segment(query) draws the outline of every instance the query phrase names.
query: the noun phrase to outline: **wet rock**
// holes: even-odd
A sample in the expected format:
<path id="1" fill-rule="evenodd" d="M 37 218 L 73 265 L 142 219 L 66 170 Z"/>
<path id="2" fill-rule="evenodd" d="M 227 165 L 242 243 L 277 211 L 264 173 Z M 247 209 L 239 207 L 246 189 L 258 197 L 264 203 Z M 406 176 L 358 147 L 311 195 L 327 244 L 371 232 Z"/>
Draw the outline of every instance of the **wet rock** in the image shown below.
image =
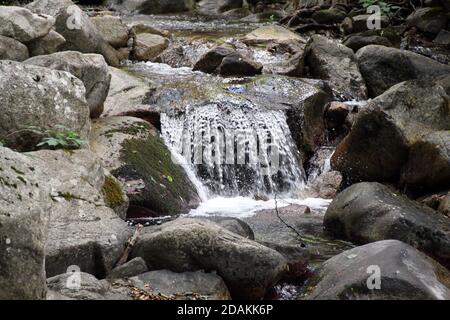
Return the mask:
<path id="1" fill-rule="evenodd" d="M 446 13 L 442 8 L 438 7 L 426 7 L 416 9 L 411 15 L 407 17 L 407 25 L 410 27 L 415 27 L 421 31 L 427 34 L 432 35 L 436 35 L 443 29 L 447 28 L 447 23 L 449 19 Z"/>
<path id="2" fill-rule="evenodd" d="M 328 81 L 335 92 L 335 96 L 348 100 L 365 100 L 367 97 L 367 89 L 358 67 L 355 55 L 351 49 L 325 37 L 320 35 L 314 35 L 307 48 L 306 60 L 311 75 Z"/>
<path id="3" fill-rule="evenodd" d="M 350 111 L 350 107 L 344 103 L 336 101 L 332 101 L 330 105 L 326 112 L 325 116 L 326 118 L 328 128 L 333 129 L 338 129 L 344 124 L 347 117 Z"/>
<path id="4" fill-rule="evenodd" d="M 447 267 L 450 265 L 450 220 L 429 208 L 420 206 L 418 203 L 407 198 L 379 183 L 360 183 L 347 188 L 336 197 L 327 210 L 324 221 L 324 226 L 329 233 L 336 237 L 358 243 L 365 243 L 388 239 L 395 239 L 407 243 L 432 257 Z"/>
<path id="5" fill-rule="evenodd" d="M 369 97 L 375 97 L 381 94 L 392 86 L 402 81 L 427 78 L 450 73 L 450 66 L 442 64 L 424 56 L 407 51 L 375 45 L 370 45 L 360 49 L 356 54 L 360 70 L 366 82 L 369 94 Z"/>
<path id="6" fill-rule="evenodd" d="M 255 30 L 244 36 L 241 40 L 244 43 L 251 45 L 267 44 L 273 42 L 279 43 L 291 41 L 297 41 L 301 43 L 306 43 L 306 41 L 303 37 L 298 34 L 293 32 L 288 29 L 281 26 L 274 24 L 270 24 L 272 25 L 263 26 Z"/>
<path id="7" fill-rule="evenodd" d="M 219 45 L 205 53 L 194 65 L 193 70 L 198 70 L 207 73 L 212 73 L 216 72 L 222 61 L 226 56 L 230 55 L 236 51 L 231 45 Z"/>
<path id="8" fill-rule="evenodd" d="M 398 179 L 400 170 L 406 162 L 408 158 L 409 147 L 424 135 L 437 130 L 450 130 L 450 122 L 448 108 L 448 103 L 445 97 L 449 89 L 449 77 L 439 77 L 433 80 L 419 80 L 404 82 L 396 85 L 380 96 L 370 102 L 358 115 L 351 132 L 338 146 L 332 158 L 332 168 L 343 173 L 346 178 L 352 181 L 393 181 Z"/>
<path id="9" fill-rule="evenodd" d="M 84 54 L 73 51 L 65 51 L 47 55 L 42 55 L 28 59 L 25 63 L 62 71 L 66 71 L 83 81 L 86 91 L 86 98 L 90 111 L 90 116 L 93 118 L 97 117 L 103 112 L 103 104 L 108 94 L 111 78 L 108 67 L 102 55 L 94 54 Z"/>
<path id="10" fill-rule="evenodd" d="M 158 35 L 146 33 L 136 34 L 134 41 L 132 54 L 134 59 L 141 61 L 149 61 L 153 59 L 163 52 L 167 48 L 169 43 L 168 39 Z"/>
<path id="11" fill-rule="evenodd" d="M 218 12 L 225 12 L 234 9 L 239 9 L 243 7 L 243 0 L 222 0 L 218 1 Z"/>
<path id="12" fill-rule="evenodd" d="M 36 39 L 28 43 L 28 48 L 30 52 L 30 56 L 34 56 L 51 54 L 57 52 L 60 46 L 61 46 L 66 42 L 65 38 L 54 30 L 50 30 L 48 34 L 41 38 Z"/>
<path id="13" fill-rule="evenodd" d="M 256 75 L 261 73 L 263 67 L 262 65 L 247 58 L 243 56 L 238 53 L 233 53 L 226 56 L 221 62 L 218 68 L 218 73 L 223 76 L 251 76 Z"/>
<path id="14" fill-rule="evenodd" d="M 197 207 L 200 201 L 195 188 L 180 165 L 173 162 L 170 152 L 159 137 L 154 127 L 144 120 L 130 117 L 112 117 L 100 119 L 93 123 L 91 138 L 91 148 L 102 160 L 104 167 L 120 180 L 129 198 L 132 206 L 145 208 L 155 215 L 174 215 L 188 212 L 193 208 Z M 129 212 L 129 218 L 140 218 L 133 216 Z"/>
<path id="15" fill-rule="evenodd" d="M 51 190 L 52 206 L 49 225 L 49 232 L 46 244 L 46 268 L 47 276 L 51 277 L 66 272 L 70 266 L 77 266 L 83 272 L 87 272 L 102 278 L 115 266 L 124 249 L 124 245 L 130 236 L 132 232 L 123 219 L 128 207 L 128 200 L 123 193 L 119 183 L 105 171 L 97 157 L 90 151 L 82 150 L 69 153 L 62 151 L 44 151 L 32 152 L 28 155 L 42 162 L 39 168 L 39 176 L 42 184 L 50 185 Z"/>
<path id="16" fill-rule="evenodd" d="M 110 44 L 105 41 L 97 28 L 86 13 L 79 7 L 69 0 L 37 0 L 27 6 L 34 12 L 40 14 L 44 13 L 52 15 L 56 20 L 55 27 L 55 31 L 62 35 L 66 40 L 64 44 L 60 46 L 60 50 L 69 50 L 78 51 L 84 53 L 97 53 L 103 55 L 106 61 L 109 65 L 116 66 L 120 65 L 116 50 Z"/>
<path id="17" fill-rule="evenodd" d="M 443 198 L 440 203 L 438 209 L 439 212 L 447 216 L 448 217 L 450 217 L 450 192 L 448 192 Z"/>
<path id="18" fill-rule="evenodd" d="M 46 294 L 44 255 L 45 240 L 48 230 L 47 225 L 51 203 L 49 195 L 49 188 L 42 184 L 36 174 L 36 161 L 29 156 L 14 152 L 7 148 L 0 147 L 0 275 L 0 300 L 19 299 L 44 299 Z"/>
<path id="19" fill-rule="evenodd" d="M 0 60 L 6 60 L 23 61 L 29 58 L 29 52 L 27 46 L 13 39 L 8 37 L 0 36 Z"/>
<path id="20" fill-rule="evenodd" d="M 116 16 L 106 15 L 104 16 L 100 16 L 92 17 L 91 20 L 97 28 L 102 36 L 109 44 L 115 48 L 119 48 L 126 47 L 129 37 L 128 27 L 123 23 L 121 18 Z"/>
<path id="21" fill-rule="evenodd" d="M 450 31 L 444 30 L 443 28 L 437 35 L 433 41 L 435 44 L 442 46 L 450 47 Z"/>
<path id="22" fill-rule="evenodd" d="M 235 298 L 242 298 L 255 299 L 263 297 L 266 289 L 278 281 L 287 269 L 286 261 L 280 254 L 273 250 L 230 232 L 209 221 L 194 219 L 179 219 L 155 228 L 142 234 L 141 241 L 134 247 L 132 255 L 143 257 L 147 263 L 156 268 L 167 269 L 177 272 L 196 271 L 194 270 L 216 271 L 218 275 L 222 277 Z"/>
<path id="23" fill-rule="evenodd" d="M 129 34 L 134 36 L 138 34 L 145 33 L 153 34 L 161 36 L 169 39 L 170 38 L 172 37 L 170 32 L 166 30 L 162 30 L 154 27 L 150 25 L 143 23 L 137 23 L 130 26 L 130 30 Z"/>
<path id="24" fill-rule="evenodd" d="M 108 274 L 108 279 L 123 279 L 132 277 L 137 276 L 144 273 L 148 271 L 148 269 L 147 265 L 143 259 L 139 257 L 138 257 L 126 262 L 126 263 L 115 268 Z"/>
<path id="25" fill-rule="evenodd" d="M 324 300 L 439 300 L 450 299 L 450 273 L 444 267 L 407 244 L 394 240 L 386 240 L 369 244 L 346 251 L 328 260 L 316 271 L 316 275 L 308 282 L 306 298 Z M 368 278 L 377 271 L 372 266 L 377 266 L 380 271 L 380 289 L 370 289 L 367 283 L 374 284 Z"/>
<path id="26" fill-rule="evenodd" d="M 325 199 L 334 199 L 336 196 L 340 188 L 343 181 L 343 178 L 341 173 L 337 171 L 329 171 L 320 175 L 310 183 L 309 187 L 315 196 Z"/>
<path id="27" fill-rule="evenodd" d="M 55 23 L 55 19 L 50 16 L 42 14 L 38 15 L 25 8 L 10 6 L 0 6 L 0 35 L 12 38 L 20 42 L 25 43 L 44 36 L 48 33 Z"/>
<path id="28" fill-rule="evenodd" d="M 53 128 L 56 130 L 55 125 L 61 125 L 79 134 L 81 139 L 86 139 L 90 128 L 89 117 L 89 109 L 86 103 L 84 86 L 81 81 L 69 73 L 36 66 L 28 65 L 10 61 L 0 61 L 0 105 L 2 105 L 2 113 L 0 117 L 0 134 L 5 145 L 21 150 L 33 150 L 43 137 L 35 131 L 42 131 Z M 35 130 L 26 130 L 32 125 Z"/>
<path id="29" fill-rule="evenodd" d="M 408 190 L 412 192 L 421 194 L 434 191 L 446 190 L 450 188 L 450 131 L 437 131 L 425 136 L 412 145 L 409 156 L 408 161 L 402 171 L 401 183 Z"/>
<path id="30" fill-rule="evenodd" d="M 218 216 L 214 216 L 205 218 L 205 219 L 212 221 L 221 227 L 229 231 L 251 240 L 254 240 L 254 234 L 250 226 L 242 220 L 235 218 L 226 217 Z"/>
<path id="31" fill-rule="evenodd" d="M 380 45 L 382 46 L 393 47 L 393 45 L 390 40 L 384 37 L 375 35 L 373 36 L 352 35 L 346 39 L 343 43 L 346 46 L 350 48 L 356 53 L 359 49 L 368 45 Z"/>
<path id="32" fill-rule="evenodd" d="M 311 16 L 311 19 L 315 20 L 318 23 L 327 24 L 331 24 L 340 23 L 346 18 L 346 14 L 345 12 L 333 7 L 332 8 L 319 10 L 315 11 Z"/>
<path id="33" fill-rule="evenodd" d="M 139 289 L 144 290 L 156 295 L 159 294 L 181 300 L 187 300 L 194 299 L 197 295 L 200 299 L 207 300 L 231 300 L 230 294 L 224 282 L 221 277 L 213 273 L 205 273 L 200 271 L 192 272 L 177 273 L 167 270 L 158 270 L 145 273 L 137 276 L 130 279 L 131 284 Z"/>
<path id="34" fill-rule="evenodd" d="M 131 13 L 151 14 L 172 13 L 188 11 L 195 8 L 195 0 L 166 0 L 162 1 L 152 0 L 109 0 L 108 3 L 111 8 L 122 12 Z"/>

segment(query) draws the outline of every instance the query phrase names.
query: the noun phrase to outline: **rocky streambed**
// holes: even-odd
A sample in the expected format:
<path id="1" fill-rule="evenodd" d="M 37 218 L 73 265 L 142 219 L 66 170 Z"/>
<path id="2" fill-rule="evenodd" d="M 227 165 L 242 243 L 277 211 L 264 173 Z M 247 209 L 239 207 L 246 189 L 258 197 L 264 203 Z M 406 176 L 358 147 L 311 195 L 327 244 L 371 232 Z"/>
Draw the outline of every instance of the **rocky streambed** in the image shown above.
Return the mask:
<path id="1" fill-rule="evenodd" d="M 382 30 L 367 30 L 367 16 L 359 3 L 351 1 L 335 4 L 295 1 L 256 2 L 228 1 L 109 1 L 105 7 L 77 6 L 69 0 L 38 0 L 22 6 L 0 6 L 0 291 L 0 299 L 129 299 L 160 300 L 183 299 L 450 299 L 449 199 L 450 181 L 450 76 L 448 37 L 448 3 L 444 1 L 414 10 L 406 6 L 382 17 Z"/>

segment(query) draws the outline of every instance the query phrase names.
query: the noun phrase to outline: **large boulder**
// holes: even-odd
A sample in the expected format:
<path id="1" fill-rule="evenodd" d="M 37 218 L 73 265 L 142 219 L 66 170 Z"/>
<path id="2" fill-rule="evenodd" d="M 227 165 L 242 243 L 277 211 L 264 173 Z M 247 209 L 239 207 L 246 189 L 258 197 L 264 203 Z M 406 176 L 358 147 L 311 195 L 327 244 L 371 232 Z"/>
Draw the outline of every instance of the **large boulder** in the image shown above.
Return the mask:
<path id="1" fill-rule="evenodd" d="M 25 64 L 35 65 L 57 70 L 66 71 L 83 81 L 86 91 L 86 98 L 90 111 L 90 116 L 94 118 L 99 116 L 103 111 L 103 104 L 108 94 L 111 78 L 108 67 L 103 57 L 98 54 L 84 54 L 73 51 L 65 51 L 47 55 L 38 56 L 27 60 Z"/>
<path id="2" fill-rule="evenodd" d="M 133 218 L 133 208 L 138 212 L 141 207 L 148 216 L 157 215 L 172 215 L 189 212 L 193 208 L 197 207 L 200 201 L 195 188 L 182 168 L 172 161 L 171 154 L 158 135 L 155 128 L 147 122 L 138 118 L 126 117 L 101 118 L 94 123 L 91 138 L 91 148 L 102 160 L 105 167 L 120 180 L 130 198 L 132 207 L 129 216 Z"/>
<path id="3" fill-rule="evenodd" d="M 0 273 L 0 300 L 17 299 L 44 299 L 46 294 L 44 259 L 44 252 L 45 240 L 48 231 L 47 227 L 51 203 L 49 188 L 38 179 L 36 175 L 37 168 L 35 160 L 29 156 L 16 153 L 9 149 L 0 147 Z"/>
<path id="4" fill-rule="evenodd" d="M 171 13 L 182 12 L 190 10 L 195 8 L 196 1 L 192 0 L 128 0 L 109 0 L 108 3 L 111 8 L 120 11 L 128 13 L 156 14 L 163 13 Z"/>
<path id="5" fill-rule="evenodd" d="M 344 252 L 328 260 L 316 271 L 314 277 L 309 280 L 306 288 L 307 294 L 306 299 L 334 300 L 450 300 L 450 272 L 441 265 L 405 243 L 395 240 L 384 240 L 358 247 Z M 380 271 L 378 280 L 376 271 Z M 375 287 L 379 284 L 379 288 Z"/>
<path id="6" fill-rule="evenodd" d="M 367 89 L 363 78 L 359 70 L 355 55 L 351 49 L 335 41 L 320 35 L 314 35 L 307 47 L 306 52 L 306 62 L 309 67 L 310 74 L 315 77 L 328 81 L 333 89 L 337 97 L 346 100 L 365 100 L 367 97 Z"/>
<path id="7" fill-rule="evenodd" d="M 27 46 L 26 46 L 18 41 L 11 38 L 2 36 L 0 34 L 0 60 L 6 60 L 23 61 L 29 58 L 29 52 Z"/>
<path id="8" fill-rule="evenodd" d="M 123 23 L 120 17 L 108 15 L 102 16 L 96 16 L 91 18 L 91 20 L 97 28 L 104 39 L 112 46 L 116 48 L 126 47 L 129 37 L 129 33 L 127 25 Z"/>
<path id="9" fill-rule="evenodd" d="M 235 298 L 243 297 L 253 299 L 263 297 L 267 288 L 275 284 L 287 270 L 286 261 L 281 254 L 264 246 L 230 232 L 209 221 L 185 218 L 164 224 L 142 234 L 140 242 L 133 248 L 132 256 L 142 256 L 148 264 L 158 269 L 167 269 L 177 272 L 193 271 L 197 270 L 216 271 L 218 275 L 222 277 Z"/>
<path id="10" fill-rule="evenodd" d="M 307 42 L 303 37 L 298 34 L 293 32 L 286 28 L 282 26 L 274 24 L 269 24 L 271 25 L 263 26 L 254 30 L 241 38 L 241 41 L 247 44 L 252 45 L 258 45 L 271 43 L 275 42 L 280 43 L 292 41 L 297 41 L 303 43 Z"/>
<path id="11" fill-rule="evenodd" d="M 341 171 L 350 181 L 393 181 L 398 179 L 400 170 L 407 160 L 409 147 L 423 136 L 436 130 L 450 130 L 450 113 L 446 96 L 450 93 L 450 76 L 436 78 L 432 80 L 419 80 L 404 82 L 396 85 L 380 96 L 373 100 L 359 113 L 350 133 L 338 146 L 332 158 L 332 167 L 336 170 Z"/>
<path id="12" fill-rule="evenodd" d="M 410 27 L 415 27 L 421 31 L 427 34 L 432 35 L 437 35 L 441 30 L 446 28 L 449 20 L 448 13 L 440 7 L 423 7 L 425 8 L 420 8 L 414 11 L 411 15 L 407 17 L 407 25 Z"/>
<path id="13" fill-rule="evenodd" d="M 417 203 L 379 183 L 360 183 L 347 188 L 336 197 L 328 208 L 324 220 L 324 225 L 327 231 L 336 237 L 358 243 L 365 243 L 388 239 L 400 240 L 413 246 L 434 258 L 446 267 L 450 267 L 450 220 L 442 215 L 427 207 L 422 207 Z"/>
<path id="14" fill-rule="evenodd" d="M 133 232 L 124 220 L 128 206 L 128 200 L 117 180 L 113 177 L 103 168 L 100 160 L 91 152 L 87 150 L 81 150 L 70 153 L 63 151 L 52 151 L 44 150 L 30 153 L 27 155 L 40 161 L 40 166 L 36 169 L 40 179 L 39 184 L 49 186 L 51 190 L 52 205 L 49 226 L 49 231 L 46 243 L 46 271 L 48 277 L 64 273 L 74 266 L 78 267 L 81 271 L 89 273 L 101 278 L 105 277 L 108 272 L 113 269 L 123 252 L 126 242 Z"/>
<path id="15" fill-rule="evenodd" d="M 9 146 L 22 150 L 34 149 L 42 138 L 42 132 L 49 129 L 57 129 L 57 125 L 62 126 L 79 134 L 81 139 L 86 139 L 90 128 L 89 109 L 85 99 L 85 88 L 81 81 L 69 73 L 10 61 L 0 61 L 0 103 L 2 110 L 0 117 L 0 135 L 4 143 Z"/>
<path id="16" fill-rule="evenodd" d="M 225 76 L 253 76 L 261 73 L 263 67 L 262 64 L 255 62 L 250 59 L 245 57 L 238 53 L 232 53 L 224 58 L 218 68 L 218 74 Z"/>
<path id="17" fill-rule="evenodd" d="M 60 46 L 62 46 L 66 41 L 64 37 L 52 29 L 48 34 L 41 38 L 36 39 L 28 43 L 27 44 L 31 56 L 45 55 L 54 53 L 58 51 Z"/>
<path id="18" fill-rule="evenodd" d="M 409 51 L 377 45 L 368 45 L 357 51 L 356 55 L 360 70 L 366 82 L 370 98 L 378 96 L 394 85 L 407 80 L 422 79 L 450 73 L 450 66 L 442 64 L 431 59 Z"/>
<path id="19" fill-rule="evenodd" d="M 49 32 L 55 23 L 55 19 L 53 17 L 43 14 L 36 14 L 25 8 L 10 6 L 0 6 L 0 35 L 12 38 L 23 43 L 42 37 L 49 33 Z"/>
<path id="20" fill-rule="evenodd" d="M 163 52 L 167 48 L 169 43 L 168 39 L 162 36 L 156 34 L 146 33 L 138 33 L 134 38 L 132 55 L 135 60 L 142 61 L 148 61 L 153 59 Z"/>
<path id="21" fill-rule="evenodd" d="M 432 132 L 412 145 L 410 152 L 408 161 L 402 171 L 401 181 L 407 190 L 417 193 L 422 193 L 450 189 L 450 130 Z"/>
<path id="22" fill-rule="evenodd" d="M 70 50 L 79 51 L 83 53 L 97 53 L 103 55 L 106 61 L 110 65 L 115 66 L 119 66 L 119 60 L 117 52 L 103 37 L 95 25 L 90 19 L 88 15 L 79 7 L 69 0 L 37 0 L 27 6 L 31 10 L 39 14 L 45 13 L 53 16 L 56 20 L 55 27 L 55 31 L 62 35 L 67 40 L 64 44 L 60 46 L 60 50 Z"/>

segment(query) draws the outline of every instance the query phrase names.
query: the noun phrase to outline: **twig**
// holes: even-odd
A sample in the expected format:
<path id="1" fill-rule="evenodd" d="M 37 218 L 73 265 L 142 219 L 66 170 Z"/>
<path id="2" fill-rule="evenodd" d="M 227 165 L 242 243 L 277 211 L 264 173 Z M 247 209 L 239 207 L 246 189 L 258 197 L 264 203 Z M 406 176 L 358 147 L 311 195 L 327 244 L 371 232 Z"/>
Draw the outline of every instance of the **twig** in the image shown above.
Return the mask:
<path id="1" fill-rule="evenodd" d="M 301 241 L 301 247 L 306 247 L 305 243 L 303 242 L 301 234 L 292 226 L 288 224 L 285 220 L 282 219 L 279 213 L 277 199 L 277 193 L 275 192 L 274 198 L 275 204 L 275 208 L 276 214 L 279 220 L 287 227 L 295 232 L 300 239 Z"/>
<path id="2" fill-rule="evenodd" d="M 122 255 L 116 265 L 116 267 L 117 267 L 126 263 L 133 247 L 137 242 L 139 239 L 140 233 L 144 225 L 138 224 L 132 237 L 127 241 L 127 245 Z"/>

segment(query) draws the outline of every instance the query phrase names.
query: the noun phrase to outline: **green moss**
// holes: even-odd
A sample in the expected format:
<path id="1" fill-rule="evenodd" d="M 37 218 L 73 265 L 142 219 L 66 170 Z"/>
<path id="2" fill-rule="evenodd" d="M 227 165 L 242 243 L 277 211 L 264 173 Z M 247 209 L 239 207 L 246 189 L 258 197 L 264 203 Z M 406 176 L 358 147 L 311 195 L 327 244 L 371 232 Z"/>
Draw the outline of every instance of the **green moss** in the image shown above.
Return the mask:
<path id="1" fill-rule="evenodd" d="M 151 136 L 146 139 L 132 139 L 124 141 L 122 145 L 121 160 L 125 165 L 113 173 L 114 176 L 119 176 L 124 177 L 128 180 L 136 180 L 141 179 L 145 182 L 146 189 L 130 196 L 130 199 L 134 204 L 142 206 L 162 214 L 168 214 L 179 213 L 185 205 L 184 201 L 191 198 L 195 194 L 195 190 L 181 167 L 173 163 L 170 152 L 159 137 L 155 136 Z"/>
<path id="2" fill-rule="evenodd" d="M 126 201 L 123 196 L 122 189 L 121 187 L 115 179 L 109 176 L 105 176 L 105 181 L 102 187 L 102 192 L 105 197 L 105 200 L 106 204 L 112 208 L 115 208 L 120 206 L 124 204 Z"/>
<path id="3" fill-rule="evenodd" d="M 126 126 L 121 126 L 117 128 L 111 129 L 105 132 L 104 135 L 108 137 L 112 137 L 114 133 L 122 133 L 136 136 L 140 134 L 145 133 L 152 129 L 150 124 L 149 124 L 145 122 L 136 122 Z"/>

